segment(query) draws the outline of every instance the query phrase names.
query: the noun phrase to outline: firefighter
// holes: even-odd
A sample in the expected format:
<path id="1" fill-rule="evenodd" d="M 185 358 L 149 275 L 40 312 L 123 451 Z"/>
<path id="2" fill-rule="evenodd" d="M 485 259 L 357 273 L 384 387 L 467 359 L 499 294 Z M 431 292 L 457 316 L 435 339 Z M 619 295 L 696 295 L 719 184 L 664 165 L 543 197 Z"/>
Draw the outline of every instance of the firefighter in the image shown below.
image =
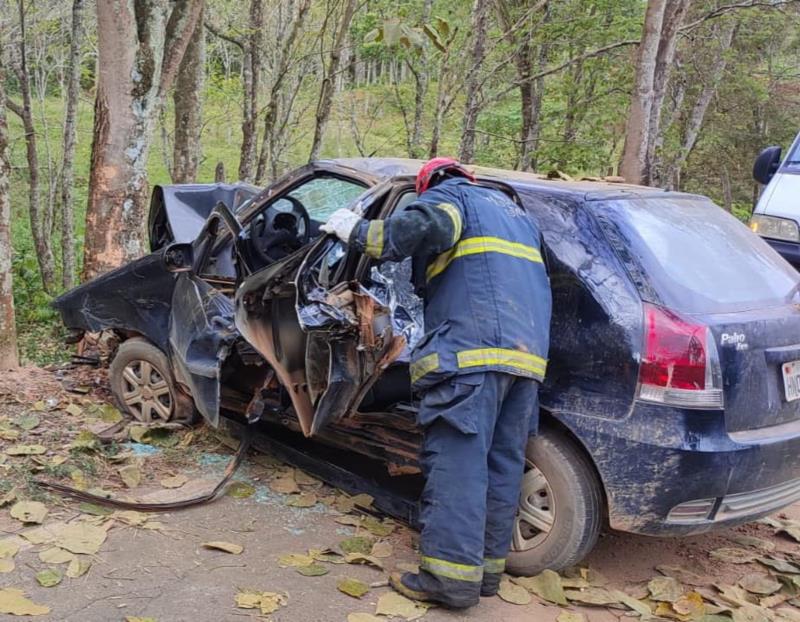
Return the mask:
<path id="1" fill-rule="evenodd" d="M 392 577 L 391 585 L 405 596 L 461 609 L 479 603 L 479 596 L 496 595 L 510 546 L 524 468 L 527 439 L 538 428 L 538 387 L 545 375 L 551 307 L 549 280 L 541 254 L 540 233 L 528 214 L 503 191 L 477 182 L 473 174 L 452 158 L 436 158 L 423 165 L 416 179 L 417 199 L 404 210 L 384 220 L 367 221 L 348 209 L 337 210 L 322 228 L 375 259 L 393 261 L 412 256 L 413 279 L 424 300 L 425 336 L 415 347 L 410 368 L 412 387 L 422 395 L 418 421 L 424 433 L 420 460 L 425 483 L 421 504 L 420 573 Z"/>

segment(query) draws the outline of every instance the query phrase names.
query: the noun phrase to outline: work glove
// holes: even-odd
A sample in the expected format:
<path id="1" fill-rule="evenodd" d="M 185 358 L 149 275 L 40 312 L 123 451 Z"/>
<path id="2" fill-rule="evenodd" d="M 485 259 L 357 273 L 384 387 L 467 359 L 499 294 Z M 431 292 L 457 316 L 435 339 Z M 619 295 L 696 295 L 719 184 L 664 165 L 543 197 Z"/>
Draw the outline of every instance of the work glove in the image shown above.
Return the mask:
<path id="1" fill-rule="evenodd" d="M 349 242 L 352 232 L 362 219 L 355 213 L 348 209 L 342 208 L 332 214 L 326 223 L 320 226 L 320 230 L 326 233 L 336 234 L 343 242 Z"/>

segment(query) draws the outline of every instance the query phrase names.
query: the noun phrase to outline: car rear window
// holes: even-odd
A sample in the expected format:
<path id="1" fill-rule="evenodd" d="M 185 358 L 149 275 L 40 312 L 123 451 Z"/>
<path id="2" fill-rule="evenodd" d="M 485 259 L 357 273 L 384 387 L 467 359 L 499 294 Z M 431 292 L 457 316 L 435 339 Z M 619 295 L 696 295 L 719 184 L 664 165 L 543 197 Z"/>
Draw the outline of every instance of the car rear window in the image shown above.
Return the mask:
<path id="1" fill-rule="evenodd" d="M 668 197 L 592 202 L 593 210 L 624 263 L 631 267 L 643 298 L 652 303 L 657 295 L 669 308 L 688 313 L 710 313 L 735 312 L 789 303 L 797 294 L 800 275 L 759 237 L 731 215 L 708 200 L 700 197 Z"/>

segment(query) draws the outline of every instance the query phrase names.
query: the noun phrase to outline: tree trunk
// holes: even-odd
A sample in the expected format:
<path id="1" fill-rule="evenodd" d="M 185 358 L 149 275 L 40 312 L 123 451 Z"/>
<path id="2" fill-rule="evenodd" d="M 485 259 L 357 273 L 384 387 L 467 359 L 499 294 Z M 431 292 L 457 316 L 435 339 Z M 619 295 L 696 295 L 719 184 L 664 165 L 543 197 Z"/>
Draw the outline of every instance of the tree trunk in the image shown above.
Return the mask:
<path id="1" fill-rule="evenodd" d="M 471 25 L 472 37 L 472 48 L 470 56 L 471 67 L 467 77 L 462 136 L 459 151 L 459 159 L 465 163 L 470 163 L 474 160 L 475 144 L 475 133 L 477 121 L 481 106 L 479 99 L 480 91 L 480 84 L 479 75 L 485 52 L 485 46 L 488 23 L 488 0 L 474 0 Z"/>
<path id="2" fill-rule="evenodd" d="M 264 130 L 261 149 L 259 156 L 255 179 L 257 184 L 262 184 L 265 180 L 267 171 L 274 168 L 272 145 L 277 141 L 274 135 L 278 115 L 279 99 L 281 90 L 293 59 L 294 46 L 298 35 L 302 31 L 305 19 L 311 7 L 311 0 L 304 0 L 298 8 L 297 14 L 291 18 L 291 22 L 288 26 L 288 33 L 283 41 L 277 58 L 273 80 L 264 114 Z"/>
<path id="3" fill-rule="evenodd" d="M 75 241 L 73 197 L 74 175 L 73 167 L 77 132 L 76 115 L 79 101 L 81 48 L 85 33 L 83 24 L 84 0 L 73 0 L 70 49 L 67 70 L 67 90 L 63 144 L 63 160 L 60 184 L 61 219 L 62 286 L 66 289 L 71 289 L 75 284 Z"/>
<path id="4" fill-rule="evenodd" d="M 666 180 L 670 188 L 675 189 L 679 188 L 679 181 L 682 170 L 697 141 L 708 108 L 715 94 L 727 64 L 727 55 L 732 45 L 736 30 L 736 23 L 732 22 L 724 27 L 720 43 L 720 49 L 715 54 L 715 60 L 707 76 L 705 77 L 706 81 L 700 94 L 695 102 L 684 130 L 680 148 L 670 167 Z"/>
<path id="5" fill-rule="evenodd" d="M 409 157 L 414 158 L 422 157 L 422 130 L 426 96 L 428 91 L 429 83 L 430 60 L 426 48 L 420 56 L 420 67 L 413 71 L 415 82 L 415 90 L 414 111 L 411 134 L 408 146 Z M 431 16 L 433 0 L 424 0 L 420 21 L 420 25 L 428 24 Z"/>
<path id="6" fill-rule="evenodd" d="M 685 17 L 690 0 L 669 0 L 664 14 L 657 57 L 654 70 L 653 87 L 653 97 L 648 124 L 648 140 L 646 161 L 644 175 L 647 184 L 658 184 L 658 167 L 656 161 L 656 148 L 659 142 L 661 119 L 661 114 L 671 71 L 674 63 L 678 31 Z"/>
<path id="7" fill-rule="evenodd" d="M 175 111 L 172 179 L 173 183 L 195 183 L 201 152 L 202 104 L 205 69 L 205 43 L 202 10 L 194 31 L 190 39 L 179 68 L 173 92 L 173 99 Z"/>
<path id="8" fill-rule="evenodd" d="M 148 184 L 146 167 L 153 127 L 165 95 L 174 80 L 184 53 L 196 25 L 202 5 L 200 0 L 150 0 L 131 3 L 121 0 L 106 0 L 97 3 L 98 61 L 99 73 L 97 87 L 85 239 L 84 278 L 88 279 L 135 259 L 145 252 L 145 231 Z"/>
<path id="9" fill-rule="evenodd" d="M 342 53 L 342 49 L 348 33 L 355 9 L 356 0 L 345 0 L 341 21 L 335 35 L 327 66 L 323 71 L 323 76 L 315 117 L 315 127 L 312 145 L 308 161 L 319 160 L 325 130 L 329 119 L 335 87 L 335 82 Z"/>
<path id="10" fill-rule="evenodd" d="M 666 7 L 668 0 L 648 0 L 642 36 L 638 51 L 635 76 L 635 82 L 627 117 L 625 140 L 620 168 L 620 174 L 630 183 L 646 183 L 646 176 L 650 121 L 654 92 L 655 69 L 658 55 L 660 38 Z"/>
<path id="11" fill-rule="evenodd" d="M 19 364 L 17 345 L 12 276 L 12 250 L 10 224 L 11 215 L 9 187 L 10 167 L 8 149 L 9 139 L 6 114 L 5 76 L 2 65 L 2 56 L 0 56 L 0 370 L 14 369 Z"/>
<path id="12" fill-rule="evenodd" d="M 261 42 L 263 35 L 263 0 L 251 0 L 248 26 L 250 30 L 250 34 L 244 43 L 243 68 L 243 106 L 242 139 L 239 168 L 239 180 L 251 182 L 255 173 L 256 159 L 258 102 L 258 95 L 261 70 Z"/>
<path id="13" fill-rule="evenodd" d="M 39 166 L 37 148 L 37 139 L 32 110 L 30 78 L 27 59 L 25 9 L 24 0 L 18 0 L 20 27 L 17 74 L 23 102 L 21 109 L 14 108 L 22 119 L 25 135 L 29 188 L 29 210 L 31 229 L 44 290 L 53 293 L 55 286 L 55 264 L 50 235 L 52 218 L 47 218 L 41 207 L 41 200 L 39 188 Z"/>

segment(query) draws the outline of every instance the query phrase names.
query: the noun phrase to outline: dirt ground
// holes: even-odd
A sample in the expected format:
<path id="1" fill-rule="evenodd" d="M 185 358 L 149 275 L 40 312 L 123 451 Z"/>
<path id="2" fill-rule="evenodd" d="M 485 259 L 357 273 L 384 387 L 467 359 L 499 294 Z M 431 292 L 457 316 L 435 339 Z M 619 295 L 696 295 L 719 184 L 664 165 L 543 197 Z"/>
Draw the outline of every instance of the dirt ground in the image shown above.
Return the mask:
<path id="1" fill-rule="evenodd" d="M 357 617 L 355 613 L 373 614 L 391 591 L 385 584 L 389 572 L 415 563 L 415 533 L 403 526 L 362 513 L 357 504 L 368 505 L 369 499 L 354 499 L 264 455 L 251 455 L 237 474 L 228 495 L 211 504 L 168 514 L 113 513 L 41 492 L 31 480 L 42 478 L 109 492 L 116 497 L 152 501 L 176 500 L 209 490 L 220 477 L 231 454 L 230 442 L 205 429 L 143 435 L 126 429 L 114 443 L 99 443 L 94 435 L 117 419 L 112 408 L 96 406 L 106 399 L 103 377 L 95 372 L 62 376 L 34 368 L 0 378 L 0 583 L 0 612 L 10 596 L 41 606 L 37 619 L 81 622 L 139 620 L 211 622 L 250 619 L 365 622 L 414 617 L 414 610 L 395 617 Z M 428 622 L 495 620 L 535 622 L 611 622 L 637 614 L 619 601 L 618 589 L 666 619 L 747 622 L 800 620 L 800 545 L 779 527 L 800 528 L 800 503 L 781 512 L 771 524 L 755 523 L 713 534 L 677 540 L 646 538 L 623 534 L 604 534 L 590 558 L 559 581 L 585 595 L 615 595 L 617 603 L 610 606 L 581 606 L 572 591 L 569 605 L 558 606 L 524 589 L 509 593 L 509 600 L 531 601 L 520 605 L 493 596 L 467 612 L 452 612 L 436 608 L 415 612 Z M 649 583 L 663 566 L 679 567 L 694 574 L 670 585 Z M 29 502 L 40 503 L 48 511 L 41 524 L 18 520 Z M 343 579 L 357 579 L 370 590 L 359 599 L 337 589 Z M 241 546 L 239 554 L 202 546 L 211 541 Z M 262 614 L 260 609 L 237 606 L 244 605 L 278 601 L 276 612 Z M 755 558 L 788 564 L 776 570 Z M 84 529 L 78 542 L 66 535 Z M 719 548 L 737 550 L 719 559 Z M 21 619 L 15 615 L 0 613 L 1 620 Z M 675 595 L 660 593 L 678 587 Z"/>

